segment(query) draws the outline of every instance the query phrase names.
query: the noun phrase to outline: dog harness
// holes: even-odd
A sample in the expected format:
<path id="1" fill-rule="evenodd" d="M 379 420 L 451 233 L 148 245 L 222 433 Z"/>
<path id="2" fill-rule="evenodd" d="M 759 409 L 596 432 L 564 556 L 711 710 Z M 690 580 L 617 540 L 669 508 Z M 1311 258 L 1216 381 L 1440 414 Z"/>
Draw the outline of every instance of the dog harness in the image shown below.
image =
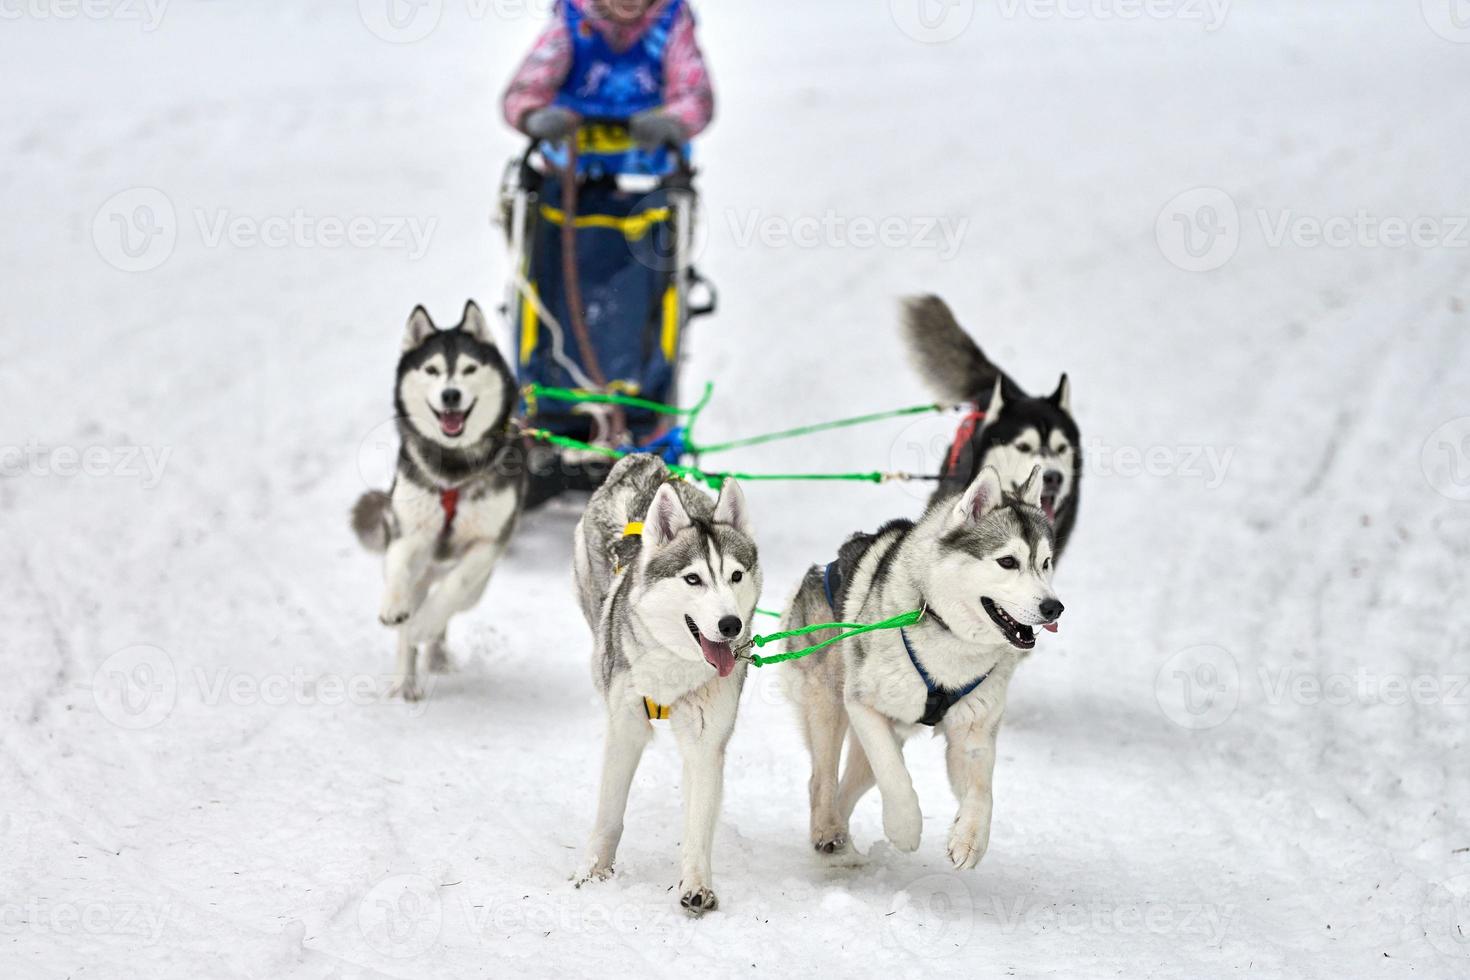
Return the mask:
<path id="1" fill-rule="evenodd" d="M 441 491 L 440 495 L 442 508 L 445 516 L 443 529 L 446 533 L 451 529 L 456 516 L 460 494 L 460 488 L 452 488 Z"/>
<path id="2" fill-rule="evenodd" d="M 901 639 L 911 662 L 919 674 L 925 685 L 928 693 L 926 701 L 925 711 L 920 723 L 932 728 L 943 720 L 949 710 L 958 702 L 980 687 L 990 675 L 994 668 L 960 690 L 952 691 L 937 685 L 919 661 L 908 638 L 905 630 L 900 630 Z"/>
<path id="3" fill-rule="evenodd" d="M 669 720 L 671 710 L 670 706 L 660 704 L 651 698 L 644 696 L 643 701 L 647 718 L 651 721 L 656 720 Z M 623 538 L 642 536 L 645 526 L 643 522 L 632 521 L 625 524 Z M 615 575 L 620 575 L 623 570 L 621 566 L 615 565 L 614 571 Z"/>
<path id="4" fill-rule="evenodd" d="M 964 417 L 957 431 L 948 456 L 944 470 L 944 476 L 953 476 L 961 455 L 964 449 L 974 436 L 986 416 L 985 412 L 976 410 L 969 413 Z"/>

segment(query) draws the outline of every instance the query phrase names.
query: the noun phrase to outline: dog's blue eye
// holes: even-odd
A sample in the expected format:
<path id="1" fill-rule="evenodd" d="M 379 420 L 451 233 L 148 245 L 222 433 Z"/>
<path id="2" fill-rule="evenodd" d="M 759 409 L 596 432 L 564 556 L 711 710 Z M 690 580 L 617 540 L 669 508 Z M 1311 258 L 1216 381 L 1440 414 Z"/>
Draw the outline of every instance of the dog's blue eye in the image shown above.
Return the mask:
<path id="1" fill-rule="evenodd" d="M 684 580 L 689 586 L 697 587 L 703 584 L 700 576 L 692 573 L 684 576 Z"/>
<path id="2" fill-rule="evenodd" d="M 1017 570 L 1020 566 L 1016 558 L 1009 556 L 1005 556 L 996 561 L 1003 569 L 1010 570 Z"/>
<path id="3" fill-rule="evenodd" d="M 743 580 L 743 572 L 739 570 L 736 570 L 731 577 L 732 584 L 737 584 Z"/>

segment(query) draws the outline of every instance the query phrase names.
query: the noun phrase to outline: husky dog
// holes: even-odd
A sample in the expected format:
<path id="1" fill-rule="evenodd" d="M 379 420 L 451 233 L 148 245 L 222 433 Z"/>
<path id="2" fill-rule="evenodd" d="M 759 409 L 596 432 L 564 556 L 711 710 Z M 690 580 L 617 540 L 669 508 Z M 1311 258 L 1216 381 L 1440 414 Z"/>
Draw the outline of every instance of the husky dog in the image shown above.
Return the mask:
<path id="1" fill-rule="evenodd" d="M 926 610 L 922 620 L 905 630 L 870 632 L 793 663 L 782 673 L 812 755 L 810 841 L 819 852 L 832 853 L 847 847 L 849 819 L 858 800 L 876 782 L 882 794 L 884 834 L 902 852 L 918 848 L 922 823 L 919 803 L 902 755 L 903 742 L 922 723 L 946 734 L 949 778 L 960 805 L 948 838 L 948 855 L 956 868 L 974 868 L 989 844 L 996 740 L 1011 676 L 1036 641 L 1033 627 L 1053 625 L 1064 609 L 1051 587 L 1055 534 L 1040 505 L 1044 477 L 1037 466 L 1015 494 L 1007 493 L 997 470 L 987 466 L 960 495 L 935 502 L 918 522 L 893 521 L 874 533 L 851 536 L 831 565 L 810 569 L 788 608 L 782 628 L 786 631 L 824 622 L 875 622 L 916 609 Z M 839 756 L 850 721 L 847 765 L 838 783 Z M 821 631 L 807 638 L 815 642 L 833 634 Z"/>
<path id="2" fill-rule="evenodd" d="M 417 652 L 424 647 L 428 669 L 439 673 L 449 668 L 444 636 L 450 617 L 473 607 L 479 600 L 515 526 L 526 493 L 522 441 L 508 430 L 516 399 L 516 385 L 478 306 L 470 301 L 457 328 L 438 331 L 423 306 L 415 309 L 408 322 L 398 366 L 395 400 L 401 444 L 394 483 L 388 493 L 373 491 L 358 499 L 351 520 L 359 540 L 370 552 L 385 553 L 385 589 L 378 618 L 386 626 L 398 629 L 398 662 L 393 693 L 413 702 L 423 696 L 417 677 Z"/>
<path id="3" fill-rule="evenodd" d="M 937 295 L 909 299 L 904 305 L 903 330 L 915 366 L 937 396 L 949 402 L 970 402 L 984 409 L 984 416 L 963 425 L 943 469 L 944 476 L 934 500 L 958 495 L 985 466 L 996 468 L 1007 491 L 1019 486 L 1037 465 L 1043 472 L 1041 506 L 1055 527 L 1056 557 L 1060 557 L 1074 528 L 1080 496 L 1082 452 L 1078 428 L 1070 412 L 1070 383 L 1065 373 L 1050 397 L 1030 397 L 1014 380 L 992 363 L 958 323 L 949 307 Z"/>
<path id="4" fill-rule="evenodd" d="M 661 459 L 647 454 L 624 457 L 593 496 L 576 529 L 574 545 L 575 582 L 581 606 L 594 637 L 593 680 L 607 707 L 607 732 L 597 816 L 582 883 L 611 876 L 631 783 L 656 719 L 668 718 L 683 757 L 684 830 L 682 840 L 680 900 L 684 910 L 696 916 L 716 909 L 718 902 L 712 887 L 711 851 L 722 791 L 725 748 L 733 730 L 746 667 L 735 655 L 749 638 L 753 613 L 761 592 L 762 575 L 745 500 L 735 480 L 725 481 L 716 504 L 690 483 L 674 481 Z"/>

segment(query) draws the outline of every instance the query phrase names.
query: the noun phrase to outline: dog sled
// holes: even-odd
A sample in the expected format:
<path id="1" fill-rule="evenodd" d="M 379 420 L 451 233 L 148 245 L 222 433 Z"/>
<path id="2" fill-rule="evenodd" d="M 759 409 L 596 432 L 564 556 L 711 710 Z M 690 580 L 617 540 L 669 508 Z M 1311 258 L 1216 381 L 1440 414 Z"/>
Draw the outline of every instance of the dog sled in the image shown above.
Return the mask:
<path id="1" fill-rule="evenodd" d="M 535 142 L 506 168 L 501 188 L 500 217 L 509 249 L 510 279 L 503 311 L 512 343 L 527 426 L 610 450 L 647 450 L 678 463 L 686 454 L 677 426 L 656 409 L 575 398 L 577 394 L 619 394 L 661 407 L 678 404 L 680 370 L 690 322 L 716 312 L 717 291 L 694 267 L 699 201 L 687 147 L 671 146 L 655 151 L 636 150 L 623 123 L 585 121 L 575 137 L 559 147 Z M 567 490 L 595 490 L 611 467 L 611 459 L 593 452 L 538 445 L 531 455 L 528 506 L 537 506 Z M 579 166 L 579 159 L 605 160 L 621 151 L 633 164 L 615 169 Z M 548 388 L 561 393 L 555 400 L 535 395 Z"/>

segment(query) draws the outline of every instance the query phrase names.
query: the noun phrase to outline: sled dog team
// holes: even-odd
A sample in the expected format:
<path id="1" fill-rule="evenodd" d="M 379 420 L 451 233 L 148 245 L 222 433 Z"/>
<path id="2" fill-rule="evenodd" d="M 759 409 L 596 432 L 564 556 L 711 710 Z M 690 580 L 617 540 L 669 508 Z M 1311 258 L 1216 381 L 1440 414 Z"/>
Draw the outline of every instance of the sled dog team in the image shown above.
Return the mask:
<path id="1" fill-rule="evenodd" d="M 948 775 L 959 805 L 946 844 L 955 868 L 974 868 L 986 853 L 990 834 L 996 741 L 1011 676 L 1036 642 L 1037 627 L 1054 630 L 1064 607 L 1051 586 L 1053 570 L 1075 524 L 1083 461 L 1066 376 L 1052 395 L 1033 398 L 987 358 L 938 297 L 908 301 L 903 328 L 913 359 L 938 398 L 975 404 L 945 462 L 943 479 L 923 515 L 852 535 L 827 562 L 810 567 L 784 612 L 783 631 L 825 623 L 872 623 L 921 608 L 925 615 L 911 627 L 867 633 L 779 667 L 810 752 L 810 840 L 825 855 L 849 847 L 849 818 L 862 795 L 878 786 L 885 836 L 902 852 L 919 847 L 923 816 L 901 749 L 906 738 L 924 725 L 945 733 Z M 748 666 L 739 653 L 748 642 L 763 583 L 753 520 L 737 481 L 726 480 L 716 500 L 671 474 L 659 457 L 643 454 L 624 457 L 592 496 L 574 534 L 574 575 L 578 599 L 593 636 L 592 674 L 607 709 L 606 739 L 595 823 L 580 884 L 612 875 L 631 784 L 656 720 L 667 720 L 683 758 L 680 903 L 693 916 L 718 908 L 710 856 L 722 795 L 724 760 Z M 512 426 L 518 387 L 478 307 L 471 301 L 456 328 L 439 330 L 420 306 L 408 320 L 394 396 L 402 445 L 392 489 L 363 495 L 352 512 L 353 528 L 366 548 L 384 554 L 385 587 L 378 618 L 397 632 L 396 696 L 422 698 L 419 669 L 446 669 L 445 630 L 451 617 L 476 605 L 517 523 L 525 496 L 524 442 Z M 813 644 L 836 634 L 821 630 L 803 638 Z"/>

